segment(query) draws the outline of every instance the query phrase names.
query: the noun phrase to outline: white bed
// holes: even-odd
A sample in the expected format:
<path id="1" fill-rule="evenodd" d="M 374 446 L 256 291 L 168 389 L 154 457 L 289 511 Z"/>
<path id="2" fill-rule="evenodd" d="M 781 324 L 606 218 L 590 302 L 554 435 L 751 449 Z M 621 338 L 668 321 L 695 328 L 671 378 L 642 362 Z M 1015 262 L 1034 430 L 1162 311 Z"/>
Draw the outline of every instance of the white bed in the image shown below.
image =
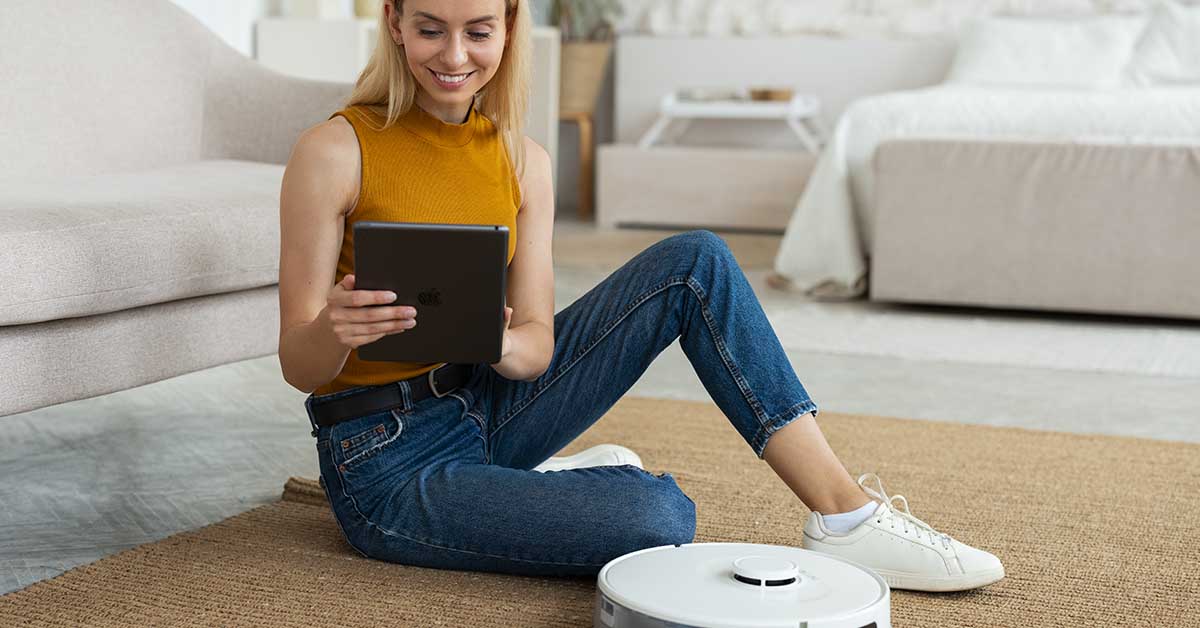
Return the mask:
<path id="1" fill-rule="evenodd" d="M 874 211 L 871 159 L 877 146 L 886 140 L 903 138 L 994 139 L 1040 140 L 1075 143 L 1170 145 L 1200 144 L 1200 87 L 1168 87 L 1098 90 L 1076 89 L 1012 88 L 947 85 L 868 97 L 855 102 L 842 114 L 789 222 L 774 268 L 796 288 L 818 298 L 847 298 L 865 295 Z"/>

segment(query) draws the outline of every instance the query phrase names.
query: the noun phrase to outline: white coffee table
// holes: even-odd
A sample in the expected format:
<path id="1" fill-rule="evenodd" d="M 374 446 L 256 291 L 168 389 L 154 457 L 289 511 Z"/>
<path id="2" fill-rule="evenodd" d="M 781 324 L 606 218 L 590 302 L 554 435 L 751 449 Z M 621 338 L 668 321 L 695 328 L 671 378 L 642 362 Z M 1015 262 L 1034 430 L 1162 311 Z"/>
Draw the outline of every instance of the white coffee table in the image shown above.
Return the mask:
<path id="1" fill-rule="evenodd" d="M 666 96 L 661 100 L 659 117 L 638 142 L 639 148 L 648 149 L 661 141 L 667 129 L 677 120 L 681 125 L 675 130 L 678 135 L 695 119 L 742 119 L 765 120 L 776 119 L 786 122 L 806 149 L 817 155 L 824 142 L 825 133 L 819 119 L 820 103 L 815 96 L 798 93 L 788 101 L 756 101 L 747 99 L 702 101 L 682 100 L 674 93 Z"/>

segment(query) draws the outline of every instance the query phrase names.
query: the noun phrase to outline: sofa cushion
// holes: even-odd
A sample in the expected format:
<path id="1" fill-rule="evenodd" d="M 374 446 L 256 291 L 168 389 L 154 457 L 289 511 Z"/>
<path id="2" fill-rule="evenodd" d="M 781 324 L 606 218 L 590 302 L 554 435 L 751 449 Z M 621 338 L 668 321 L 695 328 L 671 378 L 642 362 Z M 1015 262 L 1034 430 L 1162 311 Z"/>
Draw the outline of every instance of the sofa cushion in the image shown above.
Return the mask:
<path id="1" fill-rule="evenodd" d="M 284 166 L 244 161 L 214 160 L 188 163 L 138 172 L 32 180 L 0 180 L 0 260 L 7 271 L 0 276 L 0 325 L 12 325 L 91 315 L 197 296 L 261 287 L 278 283 L 279 234 L 278 203 Z"/>

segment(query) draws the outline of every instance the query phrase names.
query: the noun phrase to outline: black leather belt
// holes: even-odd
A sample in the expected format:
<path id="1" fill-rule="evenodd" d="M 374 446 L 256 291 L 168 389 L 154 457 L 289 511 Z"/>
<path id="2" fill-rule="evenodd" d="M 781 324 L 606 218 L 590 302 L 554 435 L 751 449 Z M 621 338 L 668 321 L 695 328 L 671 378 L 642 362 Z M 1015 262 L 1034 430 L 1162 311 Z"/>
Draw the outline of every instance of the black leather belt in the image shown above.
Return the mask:
<path id="1" fill-rule="evenodd" d="M 318 425 L 325 427 L 330 427 L 344 421 L 403 406 L 404 402 L 398 381 L 390 384 L 373 387 L 367 390 L 334 400 L 312 405 L 312 413 Z M 459 364 L 445 364 L 425 374 L 405 380 L 410 388 L 410 400 L 413 404 L 432 395 L 439 398 L 468 382 L 473 369 L 473 365 Z"/>

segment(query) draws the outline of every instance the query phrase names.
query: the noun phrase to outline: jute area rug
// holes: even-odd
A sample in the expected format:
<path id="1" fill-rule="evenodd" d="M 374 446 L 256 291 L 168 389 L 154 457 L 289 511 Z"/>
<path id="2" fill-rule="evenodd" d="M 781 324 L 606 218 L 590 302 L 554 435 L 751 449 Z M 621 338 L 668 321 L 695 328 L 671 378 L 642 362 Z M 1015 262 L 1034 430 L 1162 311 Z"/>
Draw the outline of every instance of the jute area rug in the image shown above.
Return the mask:
<path id="1" fill-rule="evenodd" d="M 916 516 L 967 543 L 993 552 L 1005 562 L 1007 578 L 970 592 L 935 594 L 893 591 L 892 614 L 895 626 L 971 626 L 1086 625 L 1157 626 L 1200 625 L 1200 494 L 1200 446 L 1149 440 L 822 413 L 818 420 L 831 445 L 852 475 L 875 470 L 890 492 L 906 495 Z M 419 568 L 362 558 L 344 542 L 314 479 L 290 478 L 279 501 L 220 522 L 120 553 L 0 598 L 0 624 L 73 626 L 211 625 L 232 626 L 589 626 L 596 585 L 591 578 L 537 578 Z M 698 506 L 697 542 L 750 542 L 799 546 L 806 509 L 764 462 L 757 460 L 714 404 L 627 398 L 564 451 L 564 456 L 602 442 L 621 443 L 638 451 L 650 472 L 670 471 Z"/>

